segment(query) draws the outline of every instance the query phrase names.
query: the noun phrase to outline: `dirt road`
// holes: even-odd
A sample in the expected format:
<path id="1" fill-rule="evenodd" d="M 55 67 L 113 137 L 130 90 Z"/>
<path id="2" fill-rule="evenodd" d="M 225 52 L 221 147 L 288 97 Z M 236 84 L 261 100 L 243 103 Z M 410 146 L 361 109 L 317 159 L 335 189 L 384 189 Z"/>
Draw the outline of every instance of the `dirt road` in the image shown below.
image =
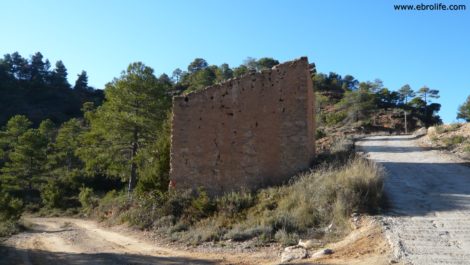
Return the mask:
<path id="1" fill-rule="evenodd" d="M 0 245 L 0 265 L 7 265 L 44 265 L 97 264 L 101 265 L 148 264 L 176 265 L 189 264 L 207 265 L 212 264 L 251 264 L 255 263 L 260 264 L 259 260 L 254 259 L 250 261 L 250 257 L 233 259 L 237 261 L 231 261 L 230 257 L 214 254 L 206 254 L 177 251 L 166 248 L 159 247 L 152 243 L 144 240 L 124 231 L 116 231 L 98 226 L 95 222 L 86 220 L 66 218 L 26 218 L 32 224 L 33 230 L 13 236 Z"/>
<path id="2" fill-rule="evenodd" d="M 394 248 L 395 256 L 414 265 L 470 264 L 470 168 L 458 159 L 434 150 L 426 150 L 417 146 L 416 140 L 411 136 L 400 136 L 378 137 L 368 137 L 357 143 L 358 149 L 364 151 L 370 159 L 382 164 L 388 172 L 385 188 L 390 204 L 389 212 L 383 219 L 387 234 Z"/>

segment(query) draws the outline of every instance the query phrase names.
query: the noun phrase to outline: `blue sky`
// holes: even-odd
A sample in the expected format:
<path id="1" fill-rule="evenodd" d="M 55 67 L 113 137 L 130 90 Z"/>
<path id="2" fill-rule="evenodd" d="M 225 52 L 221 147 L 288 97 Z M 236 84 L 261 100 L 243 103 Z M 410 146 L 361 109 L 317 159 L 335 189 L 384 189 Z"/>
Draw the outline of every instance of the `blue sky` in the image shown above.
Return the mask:
<path id="1" fill-rule="evenodd" d="M 88 72 L 90 85 L 100 88 L 117 76 L 132 62 L 141 61 L 155 69 L 156 74 L 170 73 L 177 67 L 184 69 L 196 57 L 203 57 L 211 64 L 228 63 L 232 66 L 238 66 L 247 57 L 272 57 L 284 61 L 307 55 L 322 73 L 333 71 L 343 75 L 350 74 L 363 81 L 381 78 L 387 88 L 396 89 L 407 83 L 416 90 L 425 85 L 441 91 L 441 98 L 436 101 L 443 105 L 440 114 L 446 122 L 454 122 L 457 108 L 470 93 L 470 4 L 469 0 L 437 1 L 447 4 L 467 4 L 467 11 L 394 11 L 393 4 L 408 3 L 412 4 L 435 3 L 430 0 L 364 0 L 360 1 L 318 0 L 237 0 L 230 1 L 216 0 L 180 1 L 136 0 L 132 1 L 106 0 L 44 0 L 40 1 L 0 0 L 0 54 L 16 52 L 28 57 L 38 50 L 51 61 L 62 60 L 68 69 L 70 82 L 74 82 L 78 73 L 83 69 Z"/>

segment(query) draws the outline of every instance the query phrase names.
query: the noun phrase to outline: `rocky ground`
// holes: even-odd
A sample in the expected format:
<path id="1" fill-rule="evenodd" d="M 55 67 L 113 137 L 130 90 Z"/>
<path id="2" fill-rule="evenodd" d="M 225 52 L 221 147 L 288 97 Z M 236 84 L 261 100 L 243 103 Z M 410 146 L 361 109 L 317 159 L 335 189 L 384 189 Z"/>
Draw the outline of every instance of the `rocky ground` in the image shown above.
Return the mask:
<path id="1" fill-rule="evenodd" d="M 465 123 L 461 124 L 455 123 L 456 124 L 451 124 L 436 126 L 428 128 L 426 135 L 419 140 L 419 145 L 424 147 L 435 148 L 442 150 L 447 151 L 455 155 L 464 160 L 470 161 L 470 123 Z"/>

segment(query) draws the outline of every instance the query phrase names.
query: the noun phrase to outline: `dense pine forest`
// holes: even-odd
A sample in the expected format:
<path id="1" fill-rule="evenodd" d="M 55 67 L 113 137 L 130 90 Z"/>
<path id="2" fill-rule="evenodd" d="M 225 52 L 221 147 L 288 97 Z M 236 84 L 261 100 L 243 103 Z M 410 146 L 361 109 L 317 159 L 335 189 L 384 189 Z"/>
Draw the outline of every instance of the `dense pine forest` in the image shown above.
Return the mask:
<path id="1" fill-rule="evenodd" d="M 278 65 L 278 61 L 271 58 L 247 58 L 242 65 L 231 68 L 228 64 L 212 65 L 202 58 L 197 58 L 188 65 L 186 70 L 176 69 L 170 74 L 156 75 L 152 68 L 139 62 L 133 63 L 119 76 L 107 83 L 103 90 L 90 87 L 86 71 L 81 72 L 73 85 L 69 83 L 67 69 L 62 61 L 56 62 L 54 66 L 38 52 L 27 59 L 17 53 L 6 54 L 0 62 L 0 220 L 14 227 L 22 212 L 36 213 L 65 212 L 90 214 L 91 210 L 102 205 L 103 200 L 108 202 L 112 196 L 121 198 L 123 206 L 143 205 L 150 196 L 163 205 L 172 204 L 173 215 L 182 214 L 184 203 L 172 201 L 168 189 L 171 110 L 172 96 L 192 92 L 228 79 L 241 76 L 252 71 L 260 71 Z M 415 92 L 408 84 L 398 88 L 386 88 L 381 80 L 369 81 L 360 81 L 349 75 L 318 73 L 313 63 L 311 69 L 316 95 L 318 132 L 317 139 L 347 127 L 366 132 L 376 130 L 388 130 L 399 133 L 404 131 L 403 121 L 405 110 L 410 124 L 408 129 L 440 123 L 438 112 L 441 105 L 430 101 L 439 97 L 439 91 L 424 86 Z M 199 191 L 194 202 L 188 199 L 199 219 L 206 216 L 206 212 L 215 207 L 203 191 Z M 381 120 L 378 114 L 388 115 L 392 122 Z"/>
<path id="2" fill-rule="evenodd" d="M 64 122 L 72 118 L 76 118 L 82 115 L 80 109 L 85 102 L 93 102 L 98 105 L 103 101 L 103 91 L 94 89 L 88 85 L 88 77 L 86 71 L 80 72 L 73 86 L 67 81 L 68 73 L 66 67 L 62 61 L 57 61 L 51 68 L 51 62 L 43 57 L 41 53 L 37 52 L 28 59 L 16 52 L 11 54 L 6 54 L 0 61 L 0 124 L 5 125 L 9 118 L 15 115 L 25 115 L 37 126 L 42 120 L 49 119 L 57 124 Z"/>

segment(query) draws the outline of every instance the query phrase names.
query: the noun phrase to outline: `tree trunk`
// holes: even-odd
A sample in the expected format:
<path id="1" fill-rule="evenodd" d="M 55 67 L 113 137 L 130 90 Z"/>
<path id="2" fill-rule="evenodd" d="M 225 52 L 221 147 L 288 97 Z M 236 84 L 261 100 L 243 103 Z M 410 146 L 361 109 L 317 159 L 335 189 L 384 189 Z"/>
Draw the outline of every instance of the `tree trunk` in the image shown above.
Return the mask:
<path id="1" fill-rule="evenodd" d="M 425 125 L 427 128 L 427 93 L 424 94 L 425 100 L 424 113 Z"/>
<path id="2" fill-rule="evenodd" d="M 404 113 L 405 119 L 405 134 L 408 134 L 407 123 L 407 113 L 405 109 Z"/>
<path id="3" fill-rule="evenodd" d="M 138 150 L 138 132 L 137 128 L 135 128 L 133 134 L 132 152 L 131 155 L 131 167 L 129 179 L 128 190 L 128 195 L 130 199 L 131 197 L 131 193 L 133 190 L 136 184 L 137 176 L 137 166 L 134 160 Z"/>
<path id="4" fill-rule="evenodd" d="M 404 110 L 405 126 L 405 134 L 408 134 L 407 119 L 407 114 L 406 110 L 407 102 L 407 97 L 405 97 L 405 103 Z"/>

